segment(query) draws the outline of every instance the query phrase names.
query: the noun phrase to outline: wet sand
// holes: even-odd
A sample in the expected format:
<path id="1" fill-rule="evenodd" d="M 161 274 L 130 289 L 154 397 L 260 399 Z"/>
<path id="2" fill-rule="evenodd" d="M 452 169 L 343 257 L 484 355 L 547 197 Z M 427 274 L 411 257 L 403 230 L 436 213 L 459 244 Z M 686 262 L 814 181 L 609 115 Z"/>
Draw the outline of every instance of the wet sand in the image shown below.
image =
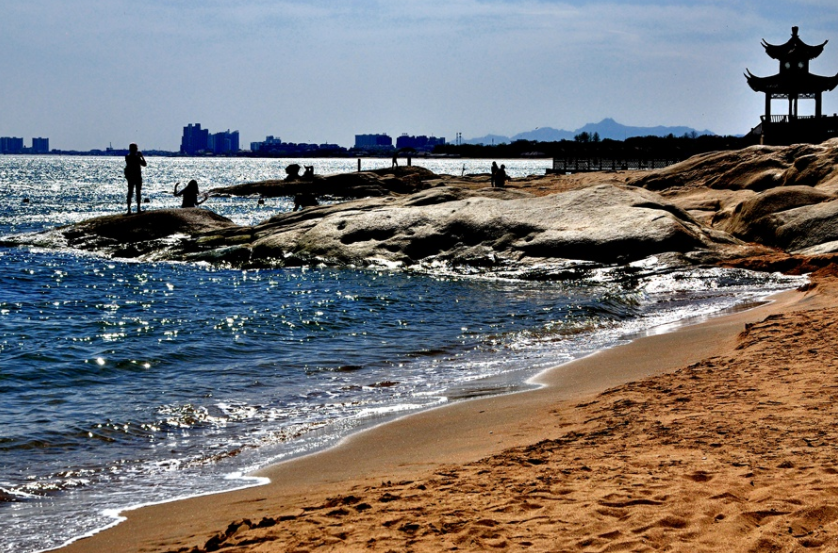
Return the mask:
<path id="1" fill-rule="evenodd" d="M 269 485 L 129 511 L 127 522 L 60 550 L 67 552 L 210 551 L 258 552 L 315 551 L 660 551 L 784 551 L 807 548 L 838 549 L 838 408 L 838 278 L 816 275 L 809 290 L 780 294 L 772 304 L 634 341 L 549 371 L 538 379 L 545 386 L 529 392 L 472 400 L 414 415 L 365 431 L 326 451 L 271 467 L 261 474 L 272 479 Z"/>

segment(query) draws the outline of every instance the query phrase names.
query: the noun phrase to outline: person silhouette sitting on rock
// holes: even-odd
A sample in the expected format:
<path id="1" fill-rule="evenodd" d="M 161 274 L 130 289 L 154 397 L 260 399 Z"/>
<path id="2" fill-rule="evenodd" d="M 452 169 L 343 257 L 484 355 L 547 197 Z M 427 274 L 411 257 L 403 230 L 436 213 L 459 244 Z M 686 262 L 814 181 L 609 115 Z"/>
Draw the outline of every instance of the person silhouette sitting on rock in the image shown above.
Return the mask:
<path id="1" fill-rule="evenodd" d="M 300 178 L 300 172 L 301 168 L 299 164 L 294 163 L 289 165 L 285 168 L 287 175 L 285 180 L 288 181 L 296 180 Z"/>
<path id="2" fill-rule="evenodd" d="M 199 206 L 208 199 L 208 194 L 200 194 L 198 184 L 196 180 L 193 179 L 189 181 L 186 187 L 179 191 L 178 190 L 179 182 L 175 184 L 174 191 L 174 196 L 183 196 L 182 208 L 191 208 Z M 202 198 L 199 200 L 199 195 Z"/>
<path id="3" fill-rule="evenodd" d="M 294 200 L 296 202 L 292 211 L 297 212 L 295 211 L 301 210 L 306 207 L 310 207 L 319 205 L 319 204 L 316 198 L 313 194 L 306 192 L 296 193 Z"/>

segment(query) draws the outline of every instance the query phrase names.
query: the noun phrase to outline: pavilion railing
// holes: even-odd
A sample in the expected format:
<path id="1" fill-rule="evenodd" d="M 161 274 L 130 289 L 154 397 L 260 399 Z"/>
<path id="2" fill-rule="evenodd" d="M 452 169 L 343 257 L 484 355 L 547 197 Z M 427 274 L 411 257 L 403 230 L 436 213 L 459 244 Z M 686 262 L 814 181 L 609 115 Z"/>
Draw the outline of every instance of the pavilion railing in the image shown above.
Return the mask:
<path id="1" fill-rule="evenodd" d="M 817 143 L 830 138 L 838 137 L 838 115 L 806 116 L 773 115 L 768 118 L 762 116 L 761 130 L 762 134 L 762 143 L 776 145 L 799 143 Z"/>
<path id="2" fill-rule="evenodd" d="M 816 119 L 815 115 L 807 116 L 801 116 L 779 115 L 771 115 L 768 119 L 764 114 L 761 118 L 763 122 L 768 122 L 773 124 L 777 124 L 788 123 L 795 121 L 811 121 Z"/>

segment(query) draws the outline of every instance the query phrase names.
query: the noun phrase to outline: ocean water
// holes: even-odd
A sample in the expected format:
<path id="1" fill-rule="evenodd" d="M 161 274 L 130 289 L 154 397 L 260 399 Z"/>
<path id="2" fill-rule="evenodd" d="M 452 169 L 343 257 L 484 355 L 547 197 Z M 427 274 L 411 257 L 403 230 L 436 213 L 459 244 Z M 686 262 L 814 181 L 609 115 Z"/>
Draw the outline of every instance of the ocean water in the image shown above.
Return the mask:
<path id="1" fill-rule="evenodd" d="M 119 509 L 259 483 L 246 475 L 266 465 L 322 448 L 360 428 L 422 409 L 481 395 L 525 390 L 528 378 L 549 367 L 678 323 L 762 300 L 769 293 L 799 285 L 799 279 L 722 269 L 663 271 L 650 259 L 626 268 L 594 270 L 583 279 L 541 282 L 423 272 L 318 268 L 241 271 L 178 263 L 152 264 L 106 259 L 71 251 L 0 247 L 0 534 L 0 552 L 34 552 L 55 547 L 114 523 Z M 33 232 L 125 210 L 125 189 L 120 158 L 0 156 L 0 236 Z M 202 189 L 284 176 L 283 166 L 298 160 L 150 158 L 144 188 L 151 209 L 180 205 L 171 193 L 174 182 L 197 178 Z M 260 207 L 254 198 L 211 198 L 204 206 L 243 224 L 252 224 L 293 206 L 289 199 L 270 199 Z M 484 160 L 416 160 L 414 164 L 453 174 L 488 171 Z M 513 177 L 543 173 L 550 160 L 504 161 Z M 320 174 L 356 170 L 357 160 L 307 159 Z M 368 159 L 363 167 L 387 166 L 389 160 Z"/>

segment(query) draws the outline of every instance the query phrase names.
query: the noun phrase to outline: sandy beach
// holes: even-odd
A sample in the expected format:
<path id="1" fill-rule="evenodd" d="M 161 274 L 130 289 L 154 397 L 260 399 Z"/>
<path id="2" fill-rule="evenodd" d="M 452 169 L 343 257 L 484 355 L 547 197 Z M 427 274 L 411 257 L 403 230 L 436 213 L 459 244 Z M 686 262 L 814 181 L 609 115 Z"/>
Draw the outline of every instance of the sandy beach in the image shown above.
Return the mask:
<path id="1" fill-rule="evenodd" d="M 294 551 L 661 551 L 785 551 L 809 548 L 825 551 L 838 549 L 838 433 L 835 429 L 838 352 L 838 280 L 830 266 L 814 274 L 806 289 L 779 294 L 770 304 L 682 328 L 672 333 L 645 337 L 552 370 L 538 377 L 544 387 L 528 392 L 461 402 L 372 428 L 327 451 L 274 466 L 261 475 L 271 478 L 270 485 L 143 508 L 127 513 L 127 522 L 60 550 L 66 552 L 193 551 L 279 552 Z"/>

